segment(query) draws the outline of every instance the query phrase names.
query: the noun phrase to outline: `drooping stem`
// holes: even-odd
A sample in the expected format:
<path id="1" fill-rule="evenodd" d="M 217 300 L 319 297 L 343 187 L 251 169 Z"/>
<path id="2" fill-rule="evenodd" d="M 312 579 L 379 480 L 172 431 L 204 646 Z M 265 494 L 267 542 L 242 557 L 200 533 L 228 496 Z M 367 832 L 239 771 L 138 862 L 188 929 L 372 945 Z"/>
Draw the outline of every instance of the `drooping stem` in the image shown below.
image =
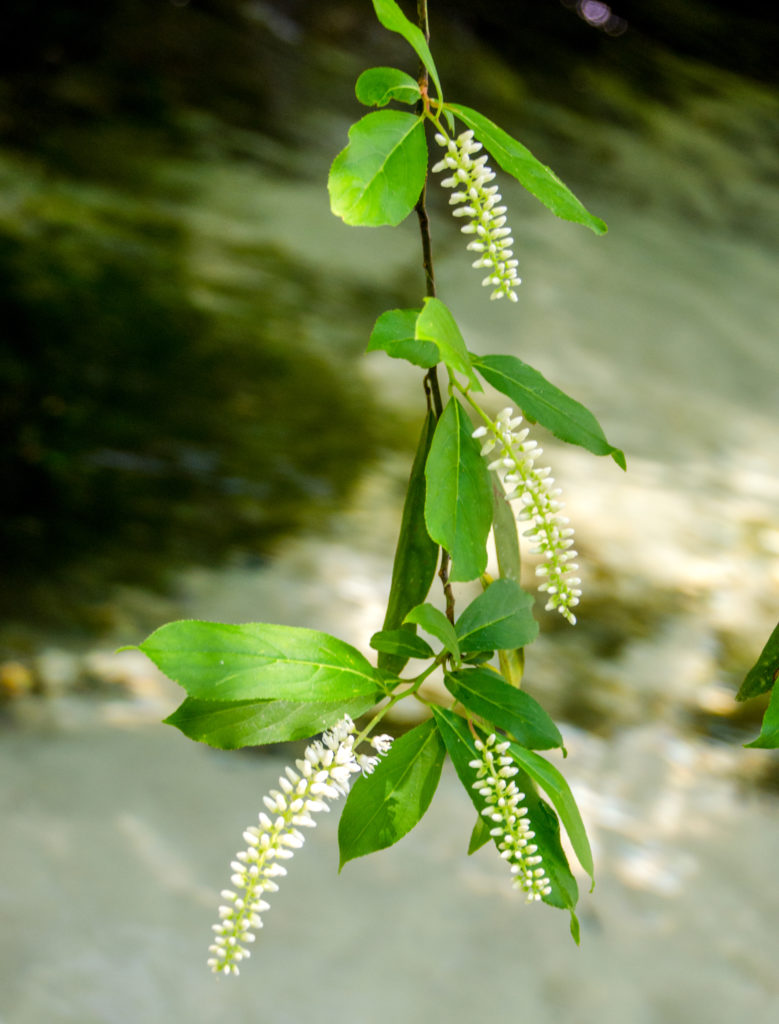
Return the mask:
<path id="1" fill-rule="evenodd" d="M 415 209 L 419 223 L 422 246 L 423 264 L 425 276 L 425 294 L 430 297 L 436 297 L 436 290 L 432 254 L 432 243 L 430 231 L 429 219 L 426 208 L 426 183 L 416 204 Z"/>
<path id="2" fill-rule="evenodd" d="M 418 24 L 427 42 L 429 42 L 429 29 L 427 9 L 427 0 L 418 0 L 417 4 Z"/>
<path id="3" fill-rule="evenodd" d="M 436 297 L 436 291 L 430 227 L 426 206 L 426 182 L 414 207 L 419 222 L 422 250 L 422 258 L 425 277 L 425 295 L 432 298 Z M 450 557 L 448 550 L 441 548 L 441 561 L 438 574 L 444 591 L 447 618 L 454 624 L 454 596 L 449 579 Z M 442 416 L 443 408 L 436 366 L 432 366 L 424 377 L 424 386 L 429 405 L 430 400 L 437 420 Z M 426 40 L 429 41 L 429 28 L 427 6 L 427 0 L 418 0 L 417 5 L 418 25 Z M 427 97 L 429 78 L 426 67 L 421 62 L 418 80 L 423 97 Z M 424 98 L 419 100 L 418 113 L 423 113 L 425 103 Z"/>

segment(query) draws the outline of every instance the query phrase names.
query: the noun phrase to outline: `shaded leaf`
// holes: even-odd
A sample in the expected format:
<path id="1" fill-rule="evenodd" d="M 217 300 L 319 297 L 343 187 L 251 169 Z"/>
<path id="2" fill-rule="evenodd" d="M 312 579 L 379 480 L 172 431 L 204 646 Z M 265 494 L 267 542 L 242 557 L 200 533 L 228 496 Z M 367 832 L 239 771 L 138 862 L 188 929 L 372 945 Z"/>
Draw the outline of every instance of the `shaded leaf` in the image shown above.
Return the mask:
<path id="1" fill-rule="evenodd" d="M 455 624 L 461 650 L 468 651 L 507 649 L 522 647 L 532 642 L 538 634 L 539 628 L 532 614 L 533 597 L 521 589 L 517 581 L 501 578 L 492 583 L 466 607 Z"/>
<path id="2" fill-rule="evenodd" d="M 486 567 L 487 557 L 486 544 L 492 520 L 492 497 L 490 476 L 476 440 L 472 436 L 472 425 L 457 400 L 451 398 L 437 425 L 425 470 L 426 483 L 425 520 L 429 535 L 450 552 L 452 560 L 451 581 L 466 581 L 478 577 Z"/>
<path id="3" fill-rule="evenodd" d="M 425 600 L 435 574 L 440 547 L 429 537 L 424 518 L 425 490 L 425 467 L 437 420 L 432 411 L 428 411 L 422 429 L 409 479 L 393 566 L 390 592 L 383 626 L 383 630 L 393 630 L 401 627 L 408 612 Z M 379 652 L 378 668 L 399 674 L 406 663 L 406 658 Z M 405 627 L 411 634 L 416 632 L 414 624 Z"/>
<path id="4" fill-rule="evenodd" d="M 779 674 L 779 624 L 777 624 L 764 647 L 754 666 L 750 670 L 741 685 L 735 700 L 742 701 L 768 691 L 773 687 Z"/>
<path id="5" fill-rule="evenodd" d="M 447 104 L 448 108 L 471 129 L 503 170 L 515 177 L 522 186 L 559 217 L 586 226 L 598 234 L 607 232 L 607 226 L 601 219 L 589 213 L 585 207 L 549 167 L 543 164 L 521 143 L 476 110 L 457 104 Z"/>
<path id="6" fill-rule="evenodd" d="M 370 646 L 379 652 L 401 656 L 406 659 L 410 658 L 427 659 L 435 656 L 433 650 L 424 639 L 407 630 L 400 629 L 396 630 L 383 630 L 374 634 L 370 640 Z"/>
<path id="7" fill-rule="evenodd" d="M 487 650 L 470 653 L 463 657 L 463 663 L 476 666 L 484 664 L 491 660 L 495 653 L 493 650 Z"/>
<path id="8" fill-rule="evenodd" d="M 413 210 L 424 184 L 427 167 L 427 149 L 422 121 L 412 113 L 390 110 L 368 113 L 349 129 L 349 144 L 335 159 L 331 167 L 328 182 L 332 212 L 348 224 L 370 226 L 397 225 Z"/>
<path id="9" fill-rule="evenodd" d="M 501 674 L 510 685 L 516 688 L 520 687 L 524 673 L 524 667 L 525 661 L 523 648 L 507 650 L 499 650 L 498 655 Z"/>
<path id="10" fill-rule="evenodd" d="M 624 470 L 626 466 L 624 453 L 608 442 L 596 418 L 586 407 L 557 388 L 544 378 L 542 374 L 516 357 L 509 355 L 491 355 L 483 357 L 473 357 L 474 368 L 497 390 L 508 397 L 529 417 L 541 424 L 562 440 L 582 447 L 598 455 L 611 455 L 615 462 Z"/>
<path id="11" fill-rule="evenodd" d="M 403 621 L 420 625 L 424 630 L 441 641 L 446 649 L 451 655 L 457 665 L 460 661 L 460 650 L 454 627 L 440 610 L 429 604 L 422 604 L 411 610 Z"/>
<path id="12" fill-rule="evenodd" d="M 391 99 L 412 105 L 420 99 L 420 90 L 417 81 L 404 71 L 390 67 L 375 67 L 366 70 L 358 77 L 355 87 L 356 99 L 367 106 L 385 106 Z"/>
<path id="13" fill-rule="evenodd" d="M 212 701 L 276 699 L 306 702 L 344 701 L 363 695 L 378 700 L 382 696 L 381 677 L 359 651 L 342 641 L 327 634 L 308 629 L 263 623 L 236 625 L 189 620 L 165 624 L 138 646 L 167 676 L 184 687 L 190 696 Z"/>
<path id="14" fill-rule="evenodd" d="M 189 697 L 163 722 L 177 728 L 189 738 L 222 749 L 232 749 L 307 738 L 328 729 L 347 714 L 355 719 L 371 708 L 375 702 L 371 697 L 359 697 L 350 701 L 314 702 L 294 702 L 278 700 L 231 701 L 227 702 L 207 701 Z"/>
<path id="15" fill-rule="evenodd" d="M 424 815 L 438 786 L 445 750 L 434 719 L 430 719 L 394 741 L 387 755 L 380 759 L 372 774 L 358 778 L 350 791 L 340 819 L 338 833 L 340 856 L 339 870 L 350 860 L 391 846 L 408 833 Z"/>
<path id="16" fill-rule="evenodd" d="M 467 851 L 467 855 L 470 856 L 485 845 L 491 841 L 490 827 L 485 817 L 480 814 L 477 819 L 471 834 Z"/>
<path id="17" fill-rule="evenodd" d="M 496 474 L 492 474 L 493 512 L 493 533 L 500 576 L 520 583 L 521 563 L 517 523 L 510 504 L 506 498 L 503 486 Z"/>
<path id="18" fill-rule="evenodd" d="M 389 310 L 379 316 L 374 327 L 366 351 L 382 350 L 394 358 L 403 358 L 415 365 L 425 368 L 429 368 L 437 364 L 441 358 L 438 347 L 430 341 L 420 340 L 415 337 L 416 323 L 420 310 Z"/>
<path id="19" fill-rule="evenodd" d="M 520 744 L 533 750 L 563 747 L 563 739 L 554 722 L 541 705 L 526 693 L 510 685 L 495 672 L 489 669 L 475 668 L 445 674 L 445 685 L 455 698 L 473 714 L 485 720 L 487 727 L 497 727 L 506 732 Z"/>

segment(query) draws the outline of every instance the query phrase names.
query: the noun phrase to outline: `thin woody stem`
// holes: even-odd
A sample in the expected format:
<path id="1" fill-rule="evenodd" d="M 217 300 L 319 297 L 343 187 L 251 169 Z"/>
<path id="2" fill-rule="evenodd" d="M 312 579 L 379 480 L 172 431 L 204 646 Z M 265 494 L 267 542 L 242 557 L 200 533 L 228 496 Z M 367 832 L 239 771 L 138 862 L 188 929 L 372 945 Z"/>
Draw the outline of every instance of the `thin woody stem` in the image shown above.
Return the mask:
<path id="1" fill-rule="evenodd" d="M 427 297 L 436 297 L 436 291 L 432 250 L 432 243 L 429 220 L 426 207 L 426 182 L 415 207 L 420 229 L 423 265 L 425 276 L 425 293 Z M 447 618 L 454 624 L 455 612 L 455 604 L 453 591 L 449 580 L 450 558 L 449 552 L 442 548 L 440 565 L 438 575 L 441 581 L 445 597 Z M 429 406 L 432 399 L 432 407 L 437 420 L 441 418 L 443 408 L 436 366 L 432 366 L 424 377 L 424 386 Z M 418 0 L 417 6 L 418 24 L 426 40 L 429 41 L 429 30 L 427 6 L 427 0 Z M 427 69 L 421 63 L 418 79 L 422 96 L 418 105 L 418 112 L 422 113 L 425 108 L 425 99 L 428 93 L 429 79 Z"/>

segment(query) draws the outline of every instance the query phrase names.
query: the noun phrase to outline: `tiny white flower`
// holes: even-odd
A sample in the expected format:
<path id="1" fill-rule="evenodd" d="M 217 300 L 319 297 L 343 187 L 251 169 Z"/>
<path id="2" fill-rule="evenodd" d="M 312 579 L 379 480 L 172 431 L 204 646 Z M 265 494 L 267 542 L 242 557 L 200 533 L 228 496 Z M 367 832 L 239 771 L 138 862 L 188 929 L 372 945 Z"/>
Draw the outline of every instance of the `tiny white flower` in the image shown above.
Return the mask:
<path id="1" fill-rule="evenodd" d="M 525 797 L 509 776 L 519 772 L 512 759 L 505 754 L 511 744 L 505 742 L 497 743 L 495 733 L 483 741 L 476 739 L 475 745 L 480 757 L 468 763 L 476 770 L 476 780 L 472 785 L 486 801 L 481 813 L 494 824 L 489 833 L 495 840 L 501 857 L 509 863 L 514 887 L 523 891 L 528 902 L 537 901 L 552 891 L 544 869 L 537 866 L 542 863 L 542 856 L 537 853 L 538 847 L 530 841 L 536 836 L 530 827 L 527 807 L 519 806 Z"/>
<path id="2" fill-rule="evenodd" d="M 542 554 L 545 562 L 536 568 L 536 574 L 541 580 L 539 590 L 547 596 L 546 610 L 556 610 L 573 625 L 577 622 L 572 609 L 579 604 L 581 579 L 573 573 L 579 568 L 575 560 L 577 553 L 573 548 L 573 530 L 568 526 L 569 520 L 561 514 L 564 504 L 560 499 L 561 489 L 553 487 L 554 480 L 548 467 L 536 467 L 535 460 L 543 453 L 536 441 L 528 438 L 528 428 L 519 429 L 523 417 L 515 415 L 512 407 L 506 407 L 489 426 L 489 434 L 481 448 L 482 456 L 499 451 L 499 456 L 488 463 L 488 470 L 500 473 L 507 488 L 506 499 L 519 501 L 523 504 L 516 517 L 526 527 L 522 534 L 534 540 L 533 554 Z M 472 433 L 475 438 L 485 438 L 485 428 L 479 427 Z"/>
<path id="3" fill-rule="evenodd" d="M 512 301 L 517 302 L 515 289 L 521 282 L 516 270 L 518 263 L 513 257 L 511 231 L 506 225 L 506 207 L 500 205 L 501 197 L 497 187 L 488 185 L 495 177 L 484 155 L 472 160 L 472 155 L 480 151 L 482 146 L 474 137 L 473 130 L 467 130 L 453 140 L 440 133 L 435 136 L 436 142 L 447 150 L 446 156 L 432 167 L 433 173 L 453 169 L 455 174 L 440 180 L 443 187 L 457 189 L 450 197 L 450 205 L 458 207 L 452 211 L 455 217 L 469 219 L 460 229 L 466 235 L 476 235 L 478 239 L 468 243 L 467 249 L 479 254 L 471 266 L 490 270 L 482 284 L 493 288 L 490 299 L 507 297 Z"/>

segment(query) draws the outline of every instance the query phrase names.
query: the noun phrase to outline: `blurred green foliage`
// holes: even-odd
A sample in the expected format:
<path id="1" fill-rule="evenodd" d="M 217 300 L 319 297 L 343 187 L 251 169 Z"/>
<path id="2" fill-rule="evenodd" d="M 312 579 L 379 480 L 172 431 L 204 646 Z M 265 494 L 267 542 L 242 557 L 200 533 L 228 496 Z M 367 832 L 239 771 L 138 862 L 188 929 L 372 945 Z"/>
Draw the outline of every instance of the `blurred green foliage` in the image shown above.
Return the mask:
<path id="1" fill-rule="evenodd" d="M 375 411 L 349 368 L 346 354 L 361 345 L 348 314 L 367 298 L 327 274 L 304 274 L 283 250 L 269 243 L 224 240 L 222 258 L 253 270 L 247 282 L 206 285 L 192 267 L 192 228 L 180 210 L 168 215 L 159 205 L 135 205 L 119 191 L 82 187 L 58 179 L 31 184 L 30 166 L 6 161 L 1 174 L 7 201 L 0 225 L 0 306 L 3 328 L 0 349 L 0 548 L 5 580 L 1 609 L 18 612 L 29 594 L 35 608 L 51 613 L 67 610 L 70 590 L 98 592 L 113 580 L 161 583 L 168 565 L 187 561 L 210 562 L 235 546 L 262 554 L 270 538 L 312 516 L 311 504 L 332 508 L 376 447 Z M 316 302 L 322 318 L 340 326 L 340 347 L 326 354 L 306 301 Z"/>
<path id="2" fill-rule="evenodd" d="M 394 41 L 380 41 L 362 0 L 245 2 L 237 0 L 123 0 L 98 6 L 86 0 L 28 0 L 5 10 L 0 45 L 0 557 L 4 575 L 0 612 L 23 611 L 26 598 L 48 614 L 67 613 L 75 594 L 103 593 L 111 581 L 161 582 L 167 564 L 213 560 L 234 546 L 263 554 L 273 536 L 311 516 L 311 502 L 331 508 L 378 445 L 377 412 L 350 367 L 349 356 L 365 345 L 359 330 L 382 308 L 404 302 L 389 289 L 373 296 L 327 267 L 302 267 L 280 241 L 251 229 L 220 235 L 222 210 L 214 209 L 215 186 L 199 190 L 197 181 L 248 168 L 243 184 L 296 173 L 321 179 L 344 129 L 337 112 L 354 104 L 351 81 L 362 68 L 366 49 L 391 64 Z M 585 140 L 584 119 L 594 117 L 604 130 L 581 156 L 595 178 L 620 149 L 603 132 L 637 127 L 649 108 L 635 91 L 670 80 L 659 57 L 663 33 L 675 28 L 699 49 L 709 39 L 738 39 L 741 53 L 761 72 L 757 31 L 734 32 L 724 3 L 711 10 L 702 35 L 689 30 L 695 19 L 666 16 L 668 4 L 634 4 L 616 12 L 631 19 L 631 32 L 617 40 L 603 36 L 558 4 L 505 6 L 437 0 L 430 13 L 446 36 L 442 72 L 460 79 L 465 102 L 487 93 L 533 131 Z M 707 107 L 684 112 L 677 135 L 648 125 L 657 154 L 693 120 L 715 117 L 719 109 L 695 75 L 678 91 Z M 559 100 L 572 116 L 527 100 L 525 81 L 539 95 Z M 770 110 L 757 107 L 749 132 L 762 135 Z M 476 41 L 472 32 L 504 52 L 503 63 Z M 719 139 L 730 125 L 714 121 L 711 133 Z"/>

